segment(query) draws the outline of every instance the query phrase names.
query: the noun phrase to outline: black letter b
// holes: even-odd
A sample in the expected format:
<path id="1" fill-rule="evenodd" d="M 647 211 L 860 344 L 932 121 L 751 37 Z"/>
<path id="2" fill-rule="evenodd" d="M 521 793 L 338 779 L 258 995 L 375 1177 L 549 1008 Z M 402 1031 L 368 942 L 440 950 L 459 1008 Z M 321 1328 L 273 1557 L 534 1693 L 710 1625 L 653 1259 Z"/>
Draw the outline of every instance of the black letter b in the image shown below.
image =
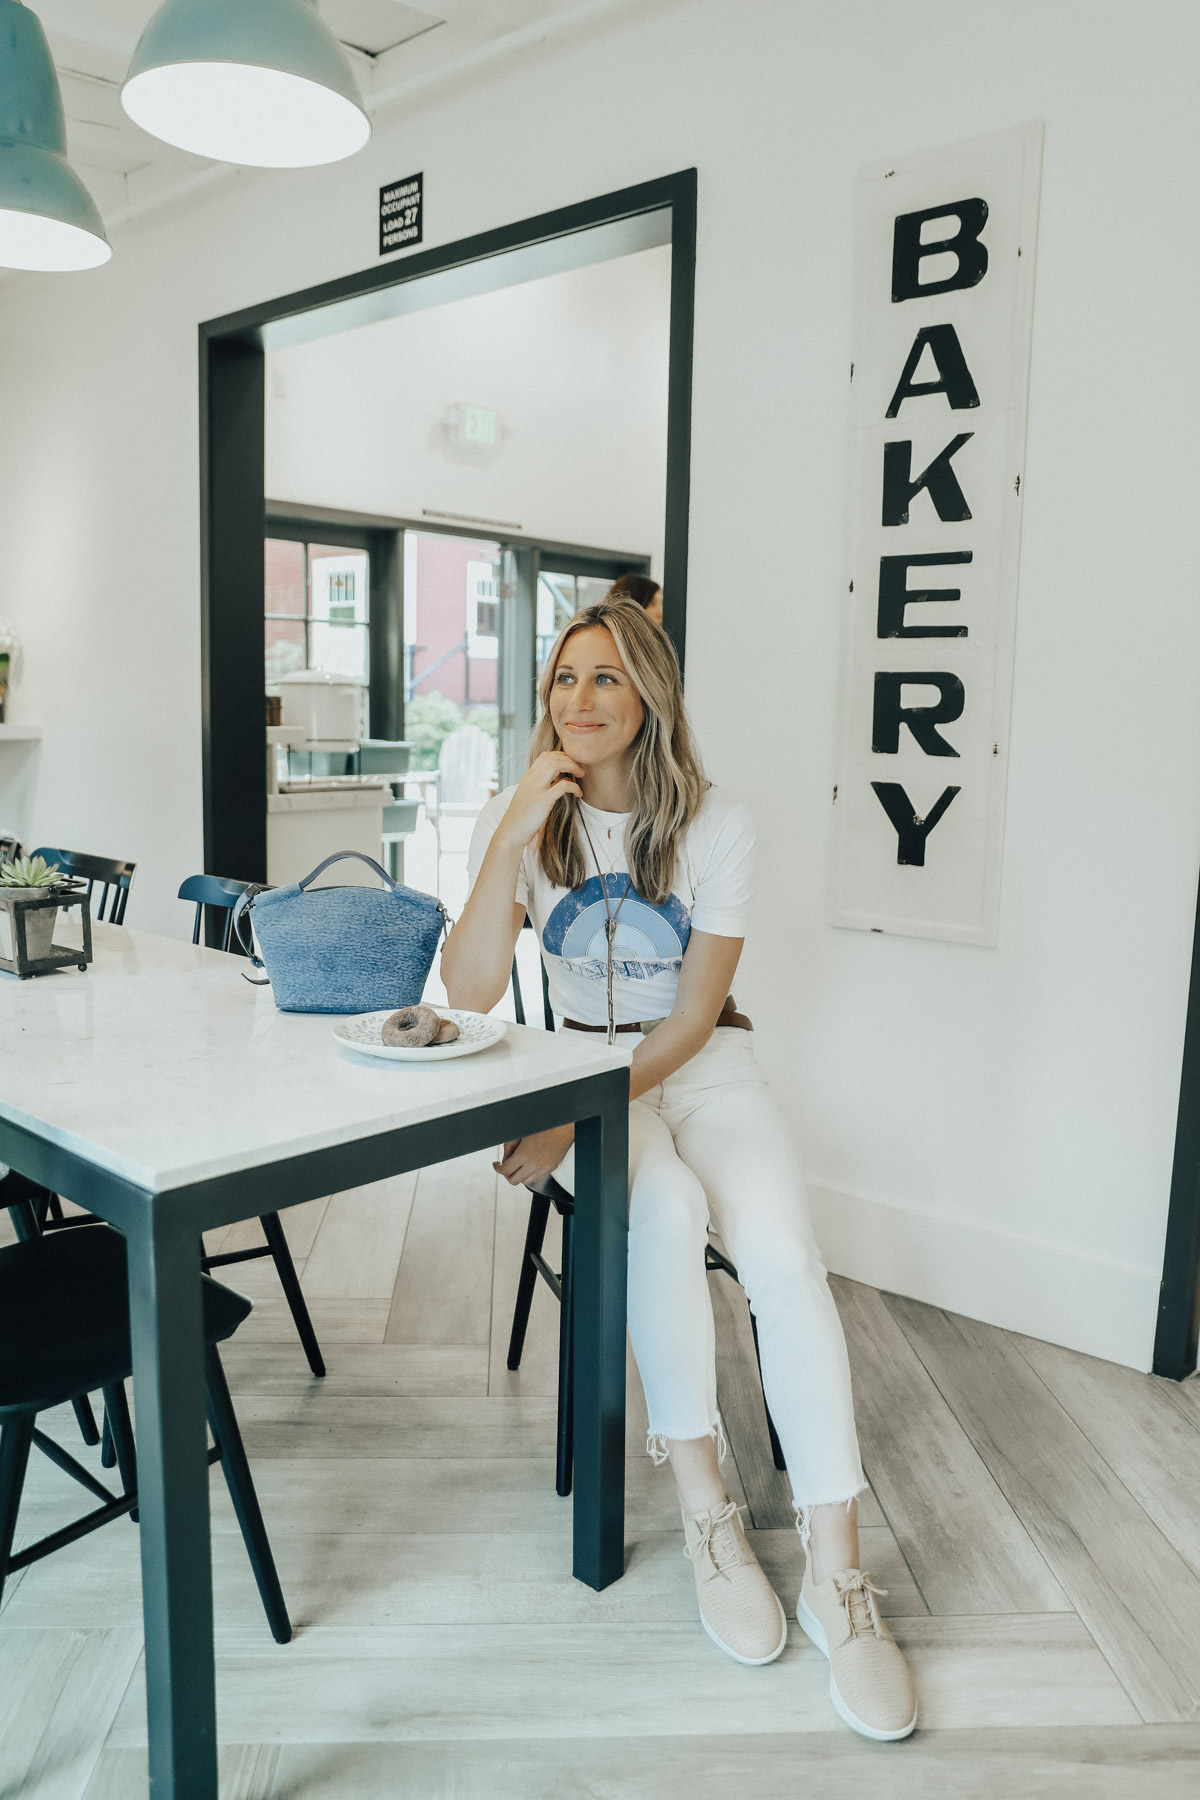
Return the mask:
<path id="1" fill-rule="evenodd" d="M 892 289 L 892 302 L 972 287 L 982 280 L 988 268 L 988 250 L 978 239 L 988 216 L 988 206 L 982 198 L 970 198 L 897 216 L 894 223 Z M 944 280 L 921 283 L 919 277 L 922 258 L 947 252 L 956 254 L 958 266 L 953 275 Z M 958 229 L 952 236 L 930 243 L 921 243 L 921 227 L 926 221 L 953 215 L 958 221 Z"/>

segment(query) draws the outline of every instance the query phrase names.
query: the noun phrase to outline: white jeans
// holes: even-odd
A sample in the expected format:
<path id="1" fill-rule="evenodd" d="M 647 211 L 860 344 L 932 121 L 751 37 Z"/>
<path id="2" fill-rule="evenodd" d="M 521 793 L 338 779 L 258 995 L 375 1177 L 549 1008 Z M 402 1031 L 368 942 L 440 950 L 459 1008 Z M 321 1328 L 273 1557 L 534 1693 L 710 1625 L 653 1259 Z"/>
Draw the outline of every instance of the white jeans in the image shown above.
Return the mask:
<path id="1" fill-rule="evenodd" d="M 665 1453 L 665 1439 L 693 1439 L 718 1433 L 714 1323 L 703 1257 L 710 1223 L 734 1261 L 757 1323 L 764 1390 L 787 1463 L 797 1509 L 848 1500 L 864 1487 L 854 1421 L 850 1374 L 844 1336 L 813 1234 L 798 1148 L 754 1053 L 752 1033 L 725 1026 L 677 1072 L 630 1104 L 629 1333 L 647 1399 L 651 1452 Z M 574 1184 L 573 1151 L 554 1174 L 571 1191 Z"/>

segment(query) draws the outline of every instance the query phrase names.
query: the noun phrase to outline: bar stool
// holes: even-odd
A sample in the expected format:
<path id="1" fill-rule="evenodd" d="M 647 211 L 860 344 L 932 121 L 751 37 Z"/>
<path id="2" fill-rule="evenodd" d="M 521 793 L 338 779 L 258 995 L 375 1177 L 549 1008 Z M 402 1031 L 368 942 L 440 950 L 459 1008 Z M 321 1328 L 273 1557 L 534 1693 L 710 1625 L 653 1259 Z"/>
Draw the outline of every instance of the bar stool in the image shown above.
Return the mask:
<path id="1" fill-rule="evenodd" d="M 573 1432 L 571 1362 L 572 1322 L 571 1268 L 573 1239 L 574 1197 L 551 1176 L 536 1188 L 530 1187 L 531 1203 L 506 1364 L 511 1371 L 519 1368 L 536 1284 L 540 1277 L 560 1303 L 556 1468 L 556 1492 L 563 1498 L 572 1492 Z M 542 1254 L 551 1208 L 562 1218 L 562 1270 L 556 1273 Z M 738 1283 L 738 1270 L 726 1255 L 709 1242 L 705 1248 L 705 1269 L 722 1272 Z M 775 1469 L 785 1471 L 786 1461 L 764 1394 L 763 1403 Z M 556 1030 L 544 962 L 539 957 L 545 1030 Z M 519 1024 L 526 1024 L 526 1015 L 515 954 L 512 969 L 514 1009 Z M 750 1316 L 761 1387 L 761 1367 L 756 1320 L 752 1311 Z M 532 928 L 527 916 L 523 929 Z"/>
<path id="2" fill-rule="evenodd" d="M 125 1514 L 137 1517 L 136 1455 L 124 1384 L 132 1372 L 124 1238 L 105 1224 L 86 1232 L 36 1238 L 0 1249 L 0 1596 L 7 1576 Z M 252 1310 L 249 1300 L 202 1276 L 208 1422 L 214 1442 L 208 1462 L 220 1461 L 273 1636 L 281 1644 L 290 1640 L 291 1626 L 216 1344 L 231 1336 Z M 12 1547 L 30 1451 L 34 1446 L 102 1502 L 95 1510 L 13 1555 Z M 35 1425 L 39 1412 L 101 1389 L 123 1491 L 116 1495 Z"/>

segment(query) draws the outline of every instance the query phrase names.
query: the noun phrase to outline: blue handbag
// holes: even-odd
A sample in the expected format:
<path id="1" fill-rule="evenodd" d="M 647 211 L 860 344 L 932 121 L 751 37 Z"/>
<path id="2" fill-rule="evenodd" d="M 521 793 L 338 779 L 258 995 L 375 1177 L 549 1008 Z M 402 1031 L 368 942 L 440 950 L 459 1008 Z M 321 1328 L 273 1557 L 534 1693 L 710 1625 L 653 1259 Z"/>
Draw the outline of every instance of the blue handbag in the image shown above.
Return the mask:
<path id="1" fill-rule="evenodd" d="M 440 899 L 394 883 L 378 863 L 356 851 L 331 854 L 302 881 L 267 890 L 252 885 L 239 902 L 235 917 L 238 938 L 257 967 L 265 968 L 278 1008 L 289 1011 L 344 1014 L 405 1007 L 420 1002 L 441 933 L 448 927 L 448 917 Z M 375 871 L 386 885 L 383 890 L 355 885 L 310 889 L 310 885 L 331 863 L 354 856 Z M 243 925 L 250 916 L 262 959 L 246 941 Z"/>

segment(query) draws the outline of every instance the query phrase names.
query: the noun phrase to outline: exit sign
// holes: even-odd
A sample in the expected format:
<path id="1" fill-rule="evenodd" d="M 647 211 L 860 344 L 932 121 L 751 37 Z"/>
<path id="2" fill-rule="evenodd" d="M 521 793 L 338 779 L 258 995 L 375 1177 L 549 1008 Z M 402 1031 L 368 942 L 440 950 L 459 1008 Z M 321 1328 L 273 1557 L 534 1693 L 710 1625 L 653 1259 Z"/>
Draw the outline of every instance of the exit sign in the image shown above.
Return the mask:
<path id="1" fill-rule="evenodd" d="M 458 402 L 448 407 L 442 417 L 442 423 L 448 443 L 461 450 L 484 452 L 498 449 L 503 441 L 503 427 L 496 410 L 465 402 Z"/>
<path id="2" fill-rule="evenodd" d="M 495 411 L 468 405 L 463 410 L 463 442 L 474 444 L 494 444 L 496 440 L 497 415 Z"/>

